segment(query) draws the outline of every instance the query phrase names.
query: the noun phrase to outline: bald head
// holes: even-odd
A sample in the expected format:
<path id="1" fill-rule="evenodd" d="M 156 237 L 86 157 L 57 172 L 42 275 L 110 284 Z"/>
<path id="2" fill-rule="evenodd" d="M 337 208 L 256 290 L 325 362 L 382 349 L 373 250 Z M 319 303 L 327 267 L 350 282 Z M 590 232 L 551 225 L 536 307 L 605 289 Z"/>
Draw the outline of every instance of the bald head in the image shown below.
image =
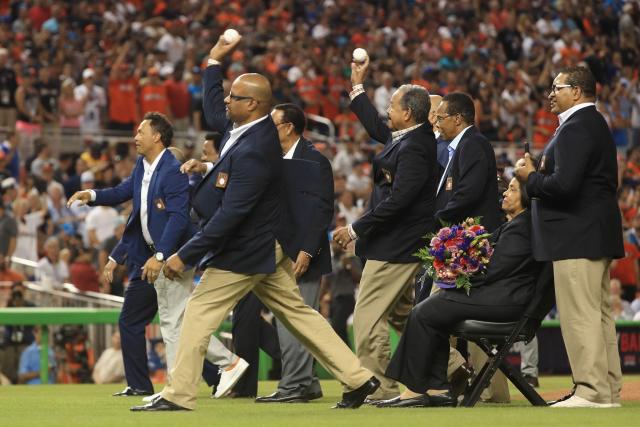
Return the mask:
<path id="1" fill-rule="evenodd" d="M 430 95 L 431 106 L 429 114 L 429 121 L 434 127 L 435 125 L 435 113 L 442 100 L 442 96 L 438 95 Z"/>
<path id="2" fill-rule="evenodd" d="M 267 78 L 262 75 L 255 73 L 247 73 L 241 75 L 234 80 L 231 86 L 229 95 L 225 100 L 228 115 L 230 119 L 239 125 L 258 119 L 270 113 L 271 107 L 271 101 L 272 95 L 270 83 Z"/>

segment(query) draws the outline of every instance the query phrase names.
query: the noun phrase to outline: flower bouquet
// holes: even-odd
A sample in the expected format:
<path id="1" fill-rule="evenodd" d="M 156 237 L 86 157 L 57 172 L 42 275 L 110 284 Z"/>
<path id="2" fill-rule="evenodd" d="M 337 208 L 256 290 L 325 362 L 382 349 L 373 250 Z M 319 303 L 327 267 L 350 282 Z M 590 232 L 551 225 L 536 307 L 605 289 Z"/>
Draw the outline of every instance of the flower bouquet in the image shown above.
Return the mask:
<path id="1" fill-rule="evenodd" d="M 445 226 L 435 234 L 426 236 L 430 241 L 428 247 L 421 248 L 415 255 L 422 261 L 426 270 L 426 274 L 432 278 L 436 286 L 444 289 L 451 288 L 462 288 L 469 294 L 471 287 L 471 276 L 484 273 L 487 268 L 493 249 L 488 239 L 490 235 L 480 223 L 478 218 L 469 218 L 459 225 Z"/>

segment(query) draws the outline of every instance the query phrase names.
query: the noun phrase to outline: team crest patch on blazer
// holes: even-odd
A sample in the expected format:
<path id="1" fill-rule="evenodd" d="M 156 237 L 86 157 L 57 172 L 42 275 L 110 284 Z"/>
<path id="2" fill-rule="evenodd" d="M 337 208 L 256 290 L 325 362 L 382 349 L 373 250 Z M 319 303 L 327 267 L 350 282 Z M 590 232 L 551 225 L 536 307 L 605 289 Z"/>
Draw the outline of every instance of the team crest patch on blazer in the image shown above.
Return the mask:
<path id="1" fill-rule="evenodd" d="M 216 179 L 215 187 L 218 188 L 224 189 L 227 187 L 228 181 L 228 174 L 223 172 L 219 172 Z"/>
<path id="2" fill-rule="evenodd" d="M 392 183 L 392 179 L 393 179 L 392 175 L 390 171 L 385 169 L 382 169 L 382 172 L 385 178 L 386 182 L 391 183 Z"/>
<path id="3" fill-rule="evenodd" d="M 165 210 L 166 208 L 166 207 L 162 199 L 160 198 L 159 198 L 154 201 L 154 203 L 155 207 L 159 210 Z"/>

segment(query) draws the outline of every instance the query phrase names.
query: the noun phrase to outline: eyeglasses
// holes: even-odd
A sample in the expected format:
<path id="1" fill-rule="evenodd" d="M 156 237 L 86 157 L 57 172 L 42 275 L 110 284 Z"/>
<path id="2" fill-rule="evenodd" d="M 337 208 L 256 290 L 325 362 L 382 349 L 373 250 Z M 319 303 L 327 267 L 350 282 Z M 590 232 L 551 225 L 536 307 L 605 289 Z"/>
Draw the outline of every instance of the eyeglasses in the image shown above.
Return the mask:
<path id="1" fill-rule="evenodd" d="M 243 96 L 235 95 L 231 93 L 229 93 L 229 97 L 230 99 L 235 101 L 248 100 L 254 100 L 255 98 L 248 96 Z"/>
<path id="2" fill-rule="evenodd" d="M 567 84 L 560 84 L 556 85 L 552 85 L 551 90 L 551 92 L 556 93 L 561 89 L 571 87 L 573 87 L 573 85 Z"/>
<path id="3" fill-rule="evenodd" d="M 449 117 L 454 116 L 457 114 L 449 114 L 445 116 L 436 116 L 435 118 L 435 122 L 437 123 Z"/>

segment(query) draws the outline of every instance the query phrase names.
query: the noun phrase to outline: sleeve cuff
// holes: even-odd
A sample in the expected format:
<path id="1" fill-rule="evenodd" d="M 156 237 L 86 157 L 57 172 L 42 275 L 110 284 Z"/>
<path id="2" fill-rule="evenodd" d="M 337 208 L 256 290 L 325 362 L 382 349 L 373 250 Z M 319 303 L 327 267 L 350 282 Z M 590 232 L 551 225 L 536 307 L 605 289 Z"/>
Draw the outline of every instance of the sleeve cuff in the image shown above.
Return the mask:
<path id="1" fill-rule="evenodd" d="M 108 258 L 109 260 L 114 262 L 114 263 L 118 264 L 118 263 L 112 256 L 108 256 Z"/>
<path id="2" fill-rule="evenodd" d="M 354 229 L 353 228 L 352 224 L 350 224 L 347 226 L 347 230 L 349 235 L 352 240 L 357 240 L 358 237 Z"/>
<path id="3" fill-rule="evenodd" d="M 218 65 L 222 64 L 221 63 L 215 59 L 209 58 L 207 62 L 207 66 Z"/>
<path id="4" fill-rule="evenodd" d="M 90 193 L 90 201 L 93 202 L 96 200 L 96 192 L 93 190 L 88 190 Z"/>
<path id="5" fill-rule="evenodd" d="M 209 162 L 205 162 L 204 164 L 206 167 L 206 172 L 202 175 L 204 176 L 208 175 L 211 171 L 213 168 L 213 163 Z"/>
<path id="6" fill-rule="evenodd" d="M 303 253 L 311 259 L 312 258 L 314 257 L 309 253 L 305 251 L 299 251 Z"/>
<path id="7" fill-rule="evenodd" d="M 354 86 L 349 94 L 350 100 L 353 101 L 355 97 L 365 92 L 363 84 L 359 84 Z"/>

